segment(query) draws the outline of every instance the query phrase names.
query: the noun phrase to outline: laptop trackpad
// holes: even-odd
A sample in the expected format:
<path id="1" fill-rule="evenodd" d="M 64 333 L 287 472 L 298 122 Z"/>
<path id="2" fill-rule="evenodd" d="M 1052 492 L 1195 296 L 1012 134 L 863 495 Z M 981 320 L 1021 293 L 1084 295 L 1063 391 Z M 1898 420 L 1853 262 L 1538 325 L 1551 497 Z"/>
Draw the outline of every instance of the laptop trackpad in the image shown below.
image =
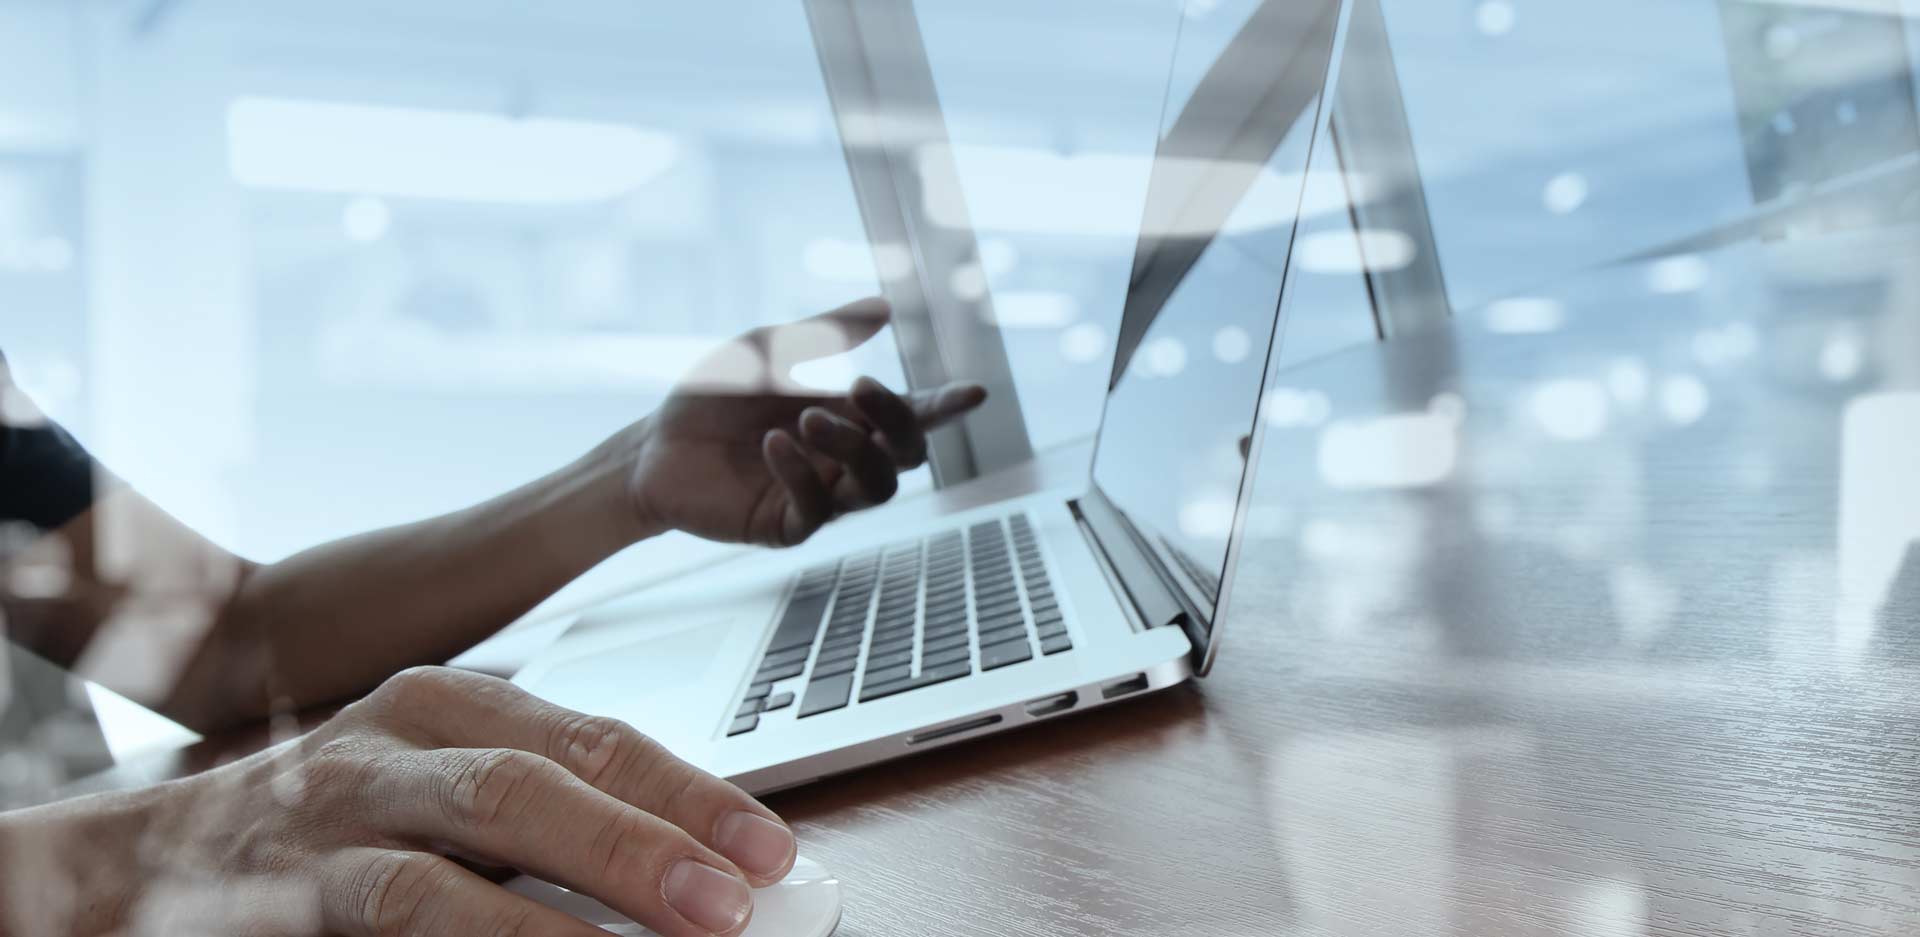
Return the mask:
<path id="1" fill-rule="evenodd" d="M 672 748 L 674 735 L 701 733 L 705 727 L 686 717 L 691 712 L 702 712 L 709 701 L 719 706 L 721 693 L 706 690 L 722 684 L 730 691 L 739 673 L 721 674 L 717 666 L 738 656 L 726 654 L 728 637 L 737 619 L 708 609 L 703 616 L 670 617 L 656 622 L 636 623 L 630 619 L 617 623 L 583 621 L 563 641 L 574 646 L 560 649 L 530 688 L 540 696 L 562 707 L 619 717 Z"/>
<path id="2" fill-rule="evenodd" d="M 700 681 L 724 644 L 720 640 L 730 623 L 728 617 L 720 616 L 688 626 L 652 629 L 655 633 L 611 647 L 598 647 L 585 651 L 578 657 L 556 663 L 546 679 L 566 683 L 578 681 L 603 681 L 643 692 L 669 689 Z M 632 687 L 632 680 L 641 674 L 647 677 L 651 687 Z"/>

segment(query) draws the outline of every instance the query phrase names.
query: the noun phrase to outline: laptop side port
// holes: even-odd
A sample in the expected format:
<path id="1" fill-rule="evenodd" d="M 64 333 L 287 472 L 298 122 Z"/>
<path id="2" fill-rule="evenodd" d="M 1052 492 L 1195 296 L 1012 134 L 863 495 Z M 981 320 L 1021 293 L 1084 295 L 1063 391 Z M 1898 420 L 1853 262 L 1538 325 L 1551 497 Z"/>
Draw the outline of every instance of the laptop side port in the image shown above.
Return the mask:
<path id="1" fill-rule="evenodd" d="M 1078 704 L 1079 696 L 1078 691 L 1069 691 L 1064 693 L 1036 699 L 1027 703 L 1024 708 L 1028 716 L 1034 718 L 1042 718 L 1071 710 Z"/>
<path id="2" fill-rule="evenodd" d="M 950 737 L 998 724 L 1002 721 L 1002 716 L 996 713 L 913 734 L 907 738 L 907 744 L 910 746 Z"/>
<path id="3" fill-rule="evenodd" d="M 1102 700 L 1112 700 L 1119 697 L 1147 690 L 1149 686 L 1148 676 L 1144 673 L 1139 673 L 1130 677 L 1107 684 L 1101 690 Z"/>

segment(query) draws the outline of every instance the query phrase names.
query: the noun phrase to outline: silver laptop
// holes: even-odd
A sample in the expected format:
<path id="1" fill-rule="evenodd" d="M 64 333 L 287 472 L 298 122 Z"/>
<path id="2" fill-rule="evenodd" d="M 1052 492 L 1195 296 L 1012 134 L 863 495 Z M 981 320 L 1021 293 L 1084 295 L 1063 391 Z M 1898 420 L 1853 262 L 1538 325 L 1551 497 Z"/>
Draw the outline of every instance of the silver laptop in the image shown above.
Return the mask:
<path id="1" fill-rule="evenodd" d="M 1267 79 L 1293 88 L 1246 87 L 1247 69 L 1210 74 L 1201 83 L 1270 102 L 1292 98 L 1297 106 L 1259 107 L 1236 126 L 1200 129 L 1221 146 L 1202 157 L 1161 144 L 1090 476 L 1068 489 L 1039 492 L 927 520 L 838 555 L 770 554 L 644 590 L 589 611 L 515 677 L 517 683 L 562 706 L 628 721 L 693 763 L 759 793 L 1142 696 L 1206 673 L 1219 644 L 1219 617 L 1243 527 L 1258 433 L 1256 414 L 1273 345 L 1314 140 L 1326 130 L 1324 97 L 1345 3 L 1271 3 L 1242 30 L 1266 29 L 1288 57 Z M 1183 122 L 1198 111 L 1173 100 Z"/>

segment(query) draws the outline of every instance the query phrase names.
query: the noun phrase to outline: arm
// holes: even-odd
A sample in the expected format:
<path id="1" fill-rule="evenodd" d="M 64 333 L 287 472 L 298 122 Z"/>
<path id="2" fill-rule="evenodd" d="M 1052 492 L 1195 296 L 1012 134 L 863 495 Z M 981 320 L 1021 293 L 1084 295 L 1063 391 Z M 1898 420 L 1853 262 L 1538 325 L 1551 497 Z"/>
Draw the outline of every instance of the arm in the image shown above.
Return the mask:
<path id="1" fill-rule="evenodd" d="M 897 472 L 925 461 L 925 432 L 979 404 L 985 391 L 969 384 L 903 398 L 866 379 L 845 394 L 825 395 L 795 386 L 785 376 L 792 364 L 857 346 L 885 326 L 885 306 L 863 302 L 800 323 L 752 332 L 698 363 L 659 411 L 630 426 L 566 467 L 498 498 L 457 513 L 326 544 L 268 566 L 247 564 L 190 531 L 129 489 L 111 493 L 65 531 L 77 554 L 98 553 L 99 581 L 118 584 L 88 591 L 113 595 L 106 618 L 56 630 L 64 662 L 82 658 L 85 673 L 199 730 L 217 728 L 264 715 L 275 707 L 296 709 L 359 695 L 406 666 L 444 660 L 505 626 L 579 574 L 632 542 L 675 528 L 718 540 L 779 546 L 799 543 L 836 515 L 886 501 L 895 492 Z"/>
<path id="2" fill-rule="evenodd" d="M 443 661 L 498 631 L 574 578 L 627 545 L 663 531 L 624 508 L 625 475 L 619 453 L 603 447 L 569 465 L 493 500 L 447 515 L 327 543 L 268 566 L 242 566 L 232 595 L 215 617 L 211 634 L 163 705 L 168 714 L 199 729 L 265 716 L 271 707 L 294 709 L 359 695 L 408 665 Z"/>

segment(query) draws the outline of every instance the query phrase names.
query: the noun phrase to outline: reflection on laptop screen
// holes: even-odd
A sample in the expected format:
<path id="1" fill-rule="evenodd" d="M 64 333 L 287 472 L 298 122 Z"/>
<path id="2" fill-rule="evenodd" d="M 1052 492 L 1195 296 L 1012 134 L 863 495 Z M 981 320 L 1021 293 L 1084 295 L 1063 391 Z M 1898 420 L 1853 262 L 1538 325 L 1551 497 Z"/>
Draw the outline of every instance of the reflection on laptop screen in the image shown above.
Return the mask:
<path id="1" fill-rule="evenodd" d="M 1302 203 L 1340 7 L 1339 0 L 1266 0 L 1218 55 L 1209 48 L 1209 69 L 1169 126 L 1156 157 L 1094 470 L 1094 485 L 1123 515 L 1201 616 L 1200 637 L 1209 637 L 1233 533 L 1266 362 L 1278 334 L 1279 302 Z M 1183 37 L 1176 59 L 1190 52 Z"/>

